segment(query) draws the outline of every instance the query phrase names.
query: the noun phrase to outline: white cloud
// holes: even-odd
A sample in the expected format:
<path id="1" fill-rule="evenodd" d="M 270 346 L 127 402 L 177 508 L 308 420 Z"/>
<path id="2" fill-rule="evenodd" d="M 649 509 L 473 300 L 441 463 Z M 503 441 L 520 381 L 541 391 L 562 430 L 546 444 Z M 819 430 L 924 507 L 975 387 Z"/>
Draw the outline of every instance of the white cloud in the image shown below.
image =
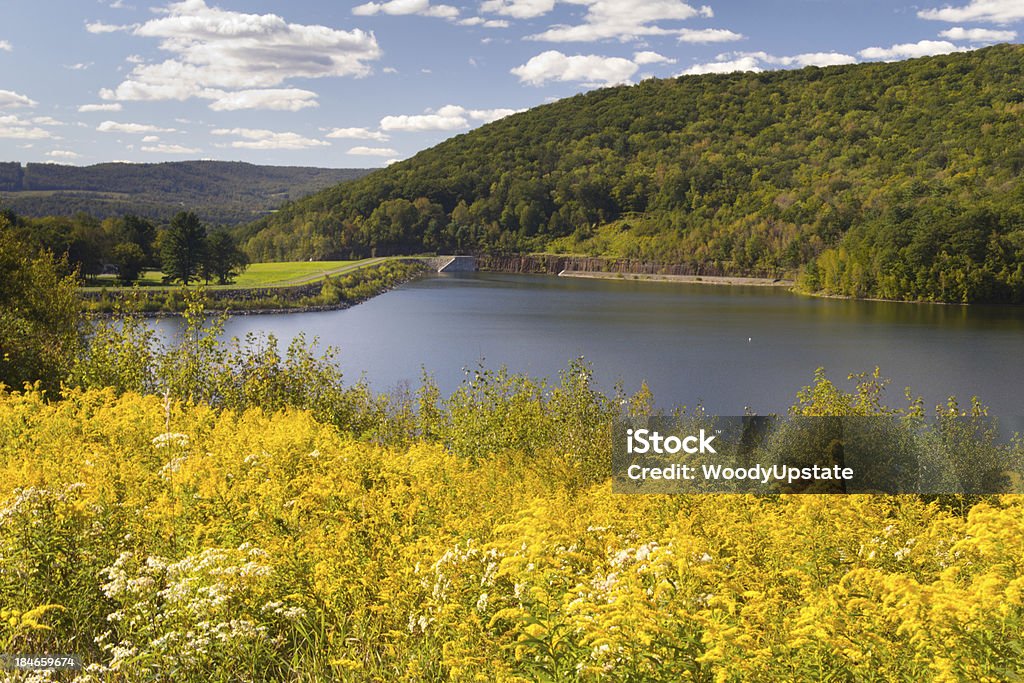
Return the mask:
<path id="1" fill-rule="evenodd" d="M 329 146 L 329 142 L 304 137 L 294 132 L 278 132 L 262 129 L 233 128 L 231 129 L 216 129 L 211 131 L 213 135 L 224 136 L 235 136 L 243 139 L 231 141 L 228 146 L 235 148 L 268 150 L 273 149 L 279 149 L 298 150 L 321 146 Z"/>
<path id="2" fill-rule="evenodd" d="M 728 42 L 742 40 L 745 36 L 725 29 L 707 29 L 693 30 L 684 28 L 675 32 L 679 42 L 698 44 L 702 44 Z"/>
<path id="3" fill-rule="evenodd" d="M 55 126 L 62 126 L 66 124 L 49 116 L 38 116 L 32 118 L 31 121 L 32 124 L 40 125 Z"/>
<path id="4" fill-rule="evenodd" d="M 627 82 L 639 69 L 638 65 L 632 61 L 624 58 L 593 55 L 578 55 L 568 56 L 558 51 L 551 50 L 532 57 L 527 63 L 511 69 L 511 73 L 519 77 L 520 81 L 538 86 L 550 81 L 576 81 L 591 85 L 611 85 Z"/>
<path id="5" fill-rule="evenodd" d="M 551 12 L 554 8 L 556 0 L 487 0 L 482 3 L 480 8 L 483 12 L 500 14 L 518 19 L 524 19 L 535 18 Z"/>
<path id="6" fill-rule="evenodd" d="M 86 23 L 86 29 L 89 33 L 98 34 L 110 33 L 132 29 L 134 27 L 130 25 L 122 25 L 108 24 L 99 21 Z"/>
<path id="7" fill-rule="evenodd" d="M 86 70 L 92 65 L 92 62 L 88 63 L 78 63 L 70 65 L 65 65 L 64 68 L 77 71 Z"/>
<path id="8" fill-rule="evenodd" d="M 398 69 L 391 67 L 384 67 L 382 70 L 383 73 L 391 74 L 395 74 L 398 73 Z"/>
<path id="9" fill-rule="evenodd" d="M 196 148 L 191 148 L 176 144 L 160 144 L 151 146 L 142 146 L 141 149 L 143 152 L 164 154 L 197 154 L 200 150 Z"/>
<path id="10" fill-rule="evenodd" d="M 0 90 L 0 109 L 8 108 L 27 107 L 33 107 L 37 105 L 37 102 L 24 95 L 8 90 Z"/>
<path id="11" fill-rule="evenodd" d="M 0 51 L 4 51 L 9 52 L 13 51 L 13 48 L 10 42 L 6 40 L 0 40 Z"/>
<path id="12" fill-rule="evenodd" d="M 469 123 L 466 117 L 464 108 L 454 105 L 446 105 L 434 113 L 419 115 L 408 115 L 386 116 L 380 120 L 380 129 L 388 131 L 446 131 L 455 130 L 467 127 Z"/>
<path id="13" fill-rule="evenodd" d="M 680 0 L 562 0 L 570 4 L 587 6 L 587 10 L 582 23 L 575 25 L 555 25 L 538 34 L 529 37 L 534 40 L 553 42 L 589 42 L 608 39 L 630 41 L 646 36 L 677 36 L 681 40 L 694 43 L 719 42 L 741 39 L 742 35 L 722 29 L 706 29 L 698 30 L 666 26 L 663 22 L 677 22 L 697 18 L 710 18 L 714 14 L 708 6 L 696 8 Z M 523 10 L 534 12 L 544 9 L 546 5 L 520 7 L 517 1 L 494 4 L 494 9 L 488 10 L 492 3 L 483 3 L 482 10 L 503 13 Z"/>
<path id="14" fill-rule="evenodd" d="M 715 61 L 695 65 L 683 71 L 678 75 L 688 75 L 718 73 L 728 73 L 744 71 L 757 72 L 782 67 L 830 66 L 854 63 L 858 62 L 855 56 L 834 52 L 803 53 L 791 56 L 775 56 L 760 50 L 759 52 L 734 52 L 718 54 Z"/>
<path id="15" fill-rule="evenodd" d="M 380 13 L 391 15 L 417 15 L 451 19 L 458 16 L 459 10 L 455 7 L 448 5 L 430 5 L 429 0 L 391 0 L 383 3 L 370 2 L 354 7 L 352 13 L 358 16 L 371 16 Z"/>
<path id="16" fill-rule="evenodd" d="M 718 61 L 695 65 L 683 71 L 680 75 L 696 75 L 717 73 L 717 74 L 737 72 L 738 71 L 748 71 L 759 72 L 763 70 L 758 59 L 752 56 L 747 56 L 731 60 Z"/>
<path id="17" fill-rule="evenodd" d="M 217 111 L 232 111 L 244 109 L 257 109 L 287 111 L 296 111 L 306 108 L 319 106 L 316 100 L 318 94 L 308 90 L 289 88 L 287 89 L 259 89 L 228 92 L 218 98 L 210 105 L 210 109 Z"/>
<path id="18" fill-rule="evenodd" d="M 674 59 L 668 58 L 656 52 L 650 51 L 642 51 L 634 53 L 633 61 L 635 64 L 642 65 L 665 63 L 671 64 L 677 61 Z"/>
<path id="19" fill-rule="evenodd" d="M 104 100 L 182 100 L 197 98 L 212 100 L 211 109 L 265 108 L 293 111 L 315 105 L 315 93 L 305 90 L 278 87 L 292 78 L 361 77 L 370 74 L 369 62 L 379 58 L 381 53 L 374 34 L 358 29 L 346 31 L 318 25 L 292 24 L 273 14 L 250 14 L 209 7 L 204 0 L 184 0 L 168 5 L 160 17 L 129 29 L 137 36 L 160 39 L 159 48 L 174 55 L 160 63 L 137 63 L 127 78 L 115 88 L 100 90 Z"/>
<path id="20" fill-rule="evenodd" d="M 354 139 L 364 139 L 380 141 L 387 141 L 391 137 L 379 131 L 373 131 L 363 127 L 349 127 L 347 128 L 335 128 L 325 135 L 328 138 Z"/>
<path id="21" fill-rule="evenodd" d="M 790 57 L 786 57 L 778 58 L 778 63 L 785 66 L 793 65 L 802 67 L 813 66 L 824 67 L 856 63 L 857 59 L 854 56 L 841 53 L 831 52 L 819 52 L 815 53 L 805 53 Z"/>
<path id="22" fill-rule="evenodd" d="M 0 138 L 29 140 L 40 139 L 58 139 L 51 132 L 39 127 L 31 122 L 21 119 L 15 115 L 0 115 Z"/>
<path id="23" fill-rule="evenodd" d="M 94 112 L 117 111 L 121 111 L 123 107 L 120 103 L 109 103 L 105 104 L 86 104 L 78 107 L 77 111 L 83 113 Z"/>
<path id="24" fill-rule="evenodd" d="M 752 57 L 767 66 L 776 66 L 799 67 L 816 66 L 821 67 L 857 63 L 856 57 L 847 54 L 832 52 L 803 53 L 792 56 L 775 56 L 762 51 L 756 52 L 735 52 L 718 55 L 717 60 L 723 60 Z"/>
<path id="25" fill-rule="evenodd" d="M 1024 4 L 1019 0 L 971 0 L 967 5 L 960 7 L 953 7 L 947 6 L 940 9 L 930 9 L 918 11 L 918 16 L 925 19 L 937 20 L 951 22 L 988 22 L 1000 24 L 1006 24 L 1024 19 Z"/>
<path id="26" fill-rule="evenodd" d="M 484 110 L 469 110 L 468 113 L 471 119 L 483 123 L 490 123 L 510 115 L 524 111 L 523 109 L 499 108 Z"/>
<path id="27" fill-rule="evenodd" d="M 148 135 L 142 138 L 142 143 L 154 143 L 160 141 L 160 137 L 153 135 Z"/>
<path id="28" fill-rule="evenodd" d="M 457 21 L 457 25 L 468 26 L 480 26 L 486 28 L 506 28 L 509 26 L 509 22 L 505 20 L 490 19 L 490 20 L 479 17 L 469 17 Z"/>
<path id="29" fill-rule="evenodd" d="M 517 112 L 517 110 L 503 108 L 483 110 L 469 110 L 459 105 L 446 105 L 435 111 L 420 115 L 409 115 L 387 116 L 381 119 L 380 126 L 381 130 L 390 131 L 421 132 L 426 131 L 448 131 L 457 130 L 469 127 L 472 122 L 488 123 Z"/>
<path id="30" fill-rule="evenodd" d="M 922 40 L 916 43 L 906 43 L 893 45 L 889 48 L 871 47 L 862 50 L 858 53 L 862 58 L 869 59 L 896 60 L 945 54 L 965 50 L 947 41 Z"/>
<path id="31" fill-rule="evenodd" d="M 73 151 L 67 150 L 62 150 L 58 149 L 46 153 L 46 156 L 51 158 L 71 160 L 76 159 L 81 157 L 81 155 Z"/>
<path id="32" fill-rule="evenodd" d="M 384 166 L 389 166 L 403 160 L 400 158 L 392 158 L 384 161 Z"/>
<path id="33" fill-rule="evenodd" d="M 349 149 L 347 153 L 351 155 L 368 156 L 383 156 L 392 157 L 397 154 L 396 150 L 390 148 L 376 147 L 357 146 Z"/>
<path id="34" fill-rule="evenodd" d="M 608 39 L 623 41 L 635 40 L 644 36 L 676 36 L 681 42 L 698 43 L 712 43 L 740 40 L 743 35 L 724 29 L 694 29 L 666 26 L 663 22 L 676 22 L 699 18 L 710 19 L 715 15 L 709 6 L 695 7 L 680 0 L 485 0 L 480 6 L 481 12 L 498 14 L 518 19 L 534 19 L 552 12 L 558 2 L 587 8 L 582 23 L 575 25 L 555 25 L 528 38 L 551 42 L 589 42 Z"/>
<path id="35" fill-rule="evenodd" d="M 1008 30 L 999 30 L 980 28 L 974 28 L 968 29 L 961 27 L 953 27 L 939 33 L 940 37 L 944 37 L 951 40 L 962 41 L 969 41 L 981 43 L 1002 42 L 1013 41 L 1017 36 L 1016 31 Z"/>
<path id="36" fill-rule="evenodd" d="M 100 132 L 111 133 L 144 134 L 162 132 L 175 132 L 175 129 L 169 128 L 162 128 L 154 125 L 133 123 L 122 123 L 107 120 L 100 123 L 96 130 Z"/>

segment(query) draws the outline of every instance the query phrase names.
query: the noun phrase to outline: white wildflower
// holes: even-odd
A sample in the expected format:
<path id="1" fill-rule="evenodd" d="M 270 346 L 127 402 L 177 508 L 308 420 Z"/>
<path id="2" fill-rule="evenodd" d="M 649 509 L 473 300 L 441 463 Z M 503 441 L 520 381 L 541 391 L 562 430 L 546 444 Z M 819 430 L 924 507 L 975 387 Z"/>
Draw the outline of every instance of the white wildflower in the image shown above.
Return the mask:
<path id="1" fill-rule="evenodd" d="M 303 618 L 306 614 L 306 610 L 299 606 L 290 606 L 285 608 L 281 611 L 281 615 L 286 619 L 290 621 L 294 621 Z"/>
<path id="2" fill-rule="evenodd" d="M 158 448 L 162 448 L 170 446 L 177 446 L 181 448 L 188 448 L 190 441 L 188 435 L 181 433 L 165 432 L 154 437 L 151 442 L 154 447 Z"/>

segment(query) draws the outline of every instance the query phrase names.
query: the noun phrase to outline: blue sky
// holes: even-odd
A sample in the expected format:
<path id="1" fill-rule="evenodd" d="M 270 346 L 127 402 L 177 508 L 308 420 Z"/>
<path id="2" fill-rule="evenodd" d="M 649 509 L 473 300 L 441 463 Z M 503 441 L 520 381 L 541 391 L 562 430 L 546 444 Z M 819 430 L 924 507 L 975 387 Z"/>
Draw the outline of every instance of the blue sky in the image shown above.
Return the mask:
<path id="1" fill-rule="evenodd" d="M 509 113 L 605 85 L 708 71 L 757 70 L 897 59 L 971 49 L 998 42 L 1017 42 L 1024 29 L 1024 0 L 958 0 L 950 5 L 925 0 L 919 5 L 873 0 L 728 0 L 688 3 L 677 0 L 384 0 L 363 3 L 320 0 L 293 0 L 287 3 L 226 0 L 187 0 L 164 3 L 140 0 L 3 0 L 0 27 L 0 160 L 88 164 L 119 160 L 145 162 L 205 158 L 270 164 L 339 167 L 379 167 Z"/>

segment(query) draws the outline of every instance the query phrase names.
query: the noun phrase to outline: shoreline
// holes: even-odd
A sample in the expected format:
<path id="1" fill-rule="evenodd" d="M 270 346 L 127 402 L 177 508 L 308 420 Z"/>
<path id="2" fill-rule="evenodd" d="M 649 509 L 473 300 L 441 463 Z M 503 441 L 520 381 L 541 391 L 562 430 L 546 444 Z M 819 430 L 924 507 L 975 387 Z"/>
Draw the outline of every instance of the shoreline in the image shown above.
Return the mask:
<path id="1" fill-rule="evenodd" d="M 179 317 L 185 312 L 185 294 L 190 291 L 203 291 L 204 310 L 211 314 L 243 315 L 324 312 L 347 309 L 427 275 L 431 269 L 418 259 L 396 259 L 376 263 L 334 276 L 327 276 L 320 282 L 286 286 L 213 290 L 188 290 L 181 288 L 164 293 L 170 295 L 155 309 L 129 311 L 129 315 L 148 318 Z M 117 300 L 123 301 L 132 290 L 99 292 L 79 292 L 86 316 L 97 318 L 106 318 L 118 316 Z M 405 264 L 396 272 L 388 267 L 388 263 Z M 342 285 L 338 278 L 356 278 L 355 282 Z M 139 308 L 156 302 L 147 298 Z M 325 295 L 328 287 L 333 287 L 330 296 Z"/>
<path id="2" fill-rule="evenodd" d="M 795 281 L 781 278 L 767 278 L 731 276 L 674 275 L 670 274 L 651 274 L 601 271 L 584 271 L 564 269 L 556 275 L 562 277 L 639 281 L 668 282 L 728 286 L 786 287 L 791 289 L 795 285 Z"/>
<path id="3" fill-rule="evenodd" d="M 393 290 L 405 282 L 377 292 L 372 295 L 357 301 L 326 305 L 316 305 L 281 308 L 259 308 L 235 309 L 228 307 L 205 307 L 204 311 L 208 314 L 224 314 L 229 316 L 268 315 L 299 313 L 327 312 L 347 309 L 364 303 L 375 297 Z M 179 317 L 183 315 L 183 311 L 164 311 L 139 311 L 130 313 L 131 317 L 148 318 L 152 319 Z M 86 316 L 98 319 L 108 319 L 117 317 L 119 314 L 112 311 L 85 311 Z"/>
<path id="4" fill-rule="evenodd" d="M 808 292 L 793 290 L 797 293 L 806 296 L 818 298 L 851 301 L 861 301 L 883 303 L 916 304 L 952 306 L 1013 306 L 1016 304 L 1008 303 L 993 303 L 989 302 L 975 303 L 918 300 L 904 299 L 890 299 L 874 297 L 858 297 L 850 295 L 831 294 L 816 292 Z"/>
<path id="5" fill-rule="evenodd" d="M 727 286 L 784 287 L 795 294 L 813 298 L 866 302 L 950 306 L 992 305 L 997 306 L 1013 306 L 1013 304 L 995 304 L 991 303 L 975 304 L 968 303 L 903 299 L 890 299 L 875 297 L 859 297 L 855 296 L 802 291 L 797 289 L 795 280 L 780 278 L 766 278 L 739 276 L 705 276 L 596 271 L 580 271 L 567 269 L 558 273 L 557 277 L 563 277 L 625 281 L 671 282 L 676 283 Z"/>

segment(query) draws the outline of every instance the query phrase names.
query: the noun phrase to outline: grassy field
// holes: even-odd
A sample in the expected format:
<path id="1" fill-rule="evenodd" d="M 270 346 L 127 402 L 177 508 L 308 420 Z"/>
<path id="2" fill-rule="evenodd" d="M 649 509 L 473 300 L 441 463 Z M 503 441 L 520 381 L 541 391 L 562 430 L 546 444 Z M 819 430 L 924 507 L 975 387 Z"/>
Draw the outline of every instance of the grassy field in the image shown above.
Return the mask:
<path id="1" fill-rule="evenodd" d="M 333 261 L 253 263 L 232 284 L 224 286 L 210 285 L 213 289 L 247 288 L 254 287 L 273 287 L 299 285 L 318 280 L 327 275 L 334 275 L 346 273 L 383 262 L 385 258 L 374 258 L 354 261 Z M 141 287 L 163 287 L 163 273 L 155 270 L 146 271 L 138 283 Z M 120 283 L 110 275 L 89 282 L 89 289 L 102 287 L 113 288 L 119 287 Z"/>

